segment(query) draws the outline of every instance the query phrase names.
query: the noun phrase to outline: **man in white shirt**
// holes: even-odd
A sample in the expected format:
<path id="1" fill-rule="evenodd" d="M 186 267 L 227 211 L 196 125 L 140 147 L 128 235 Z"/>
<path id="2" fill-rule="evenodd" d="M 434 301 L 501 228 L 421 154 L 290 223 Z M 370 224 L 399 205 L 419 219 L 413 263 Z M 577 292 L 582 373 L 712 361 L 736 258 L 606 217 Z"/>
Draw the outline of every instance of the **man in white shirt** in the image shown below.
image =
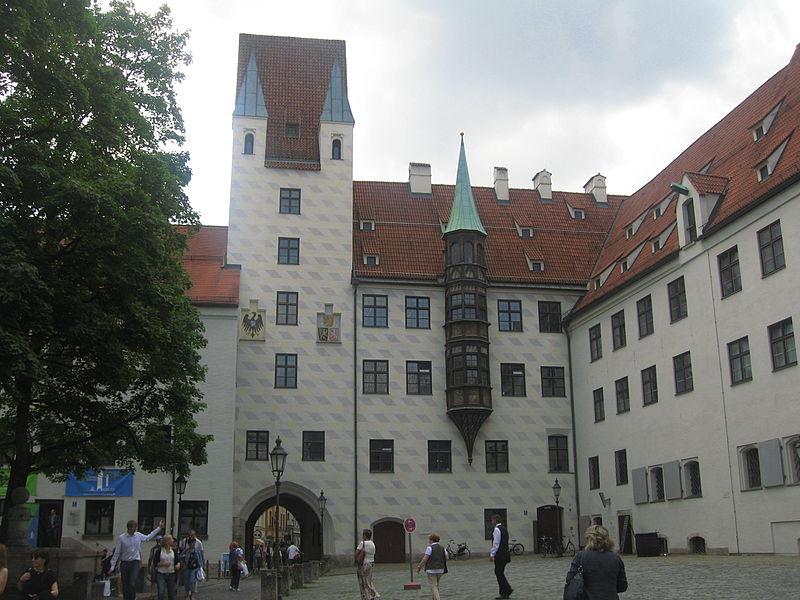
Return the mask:
<path id="1" fill-rule="evenodd" d="M 508 543 L 509 538 L 507 530 L 505 526 L 502 522 L 502 517 L 498 514 L 494 514 L 491 519 L 494 528 L 493 533 L 493 543 L 490 553 L 490 558 L 494 563 L 496 576 L 499 588 L 499 595 L 495 600 L 504 600 L 510 597 L 513 591 L 504 573 L 506 566 L 510 560 L 510 555 Z"/>
<path id="2" fill-rule="evenodd" d="M 141 563 L 141 546 L 142 542 L 150 541 L 157 536 L 164 526 L 164 520 L 160 521 L 157 527 L 148 536 L 136 531 L 137 523 L 134 519 L 127 522 L 127 532 L 122 534 L 118 537 L 111 565 L 111 572 L 116 571 L 117 563 L 121 563 L 120 569 L 123 595 L 124 600 L 135 600 L 136 594 L 136 584 Z"/>
<path id="3" fill-rule="evenodd" d="M 287 556 L 289 564 L 294 564 L 300 562 L 300 557 L 301 553 L 298 547 L 293 543 L 287 548 Z"/>

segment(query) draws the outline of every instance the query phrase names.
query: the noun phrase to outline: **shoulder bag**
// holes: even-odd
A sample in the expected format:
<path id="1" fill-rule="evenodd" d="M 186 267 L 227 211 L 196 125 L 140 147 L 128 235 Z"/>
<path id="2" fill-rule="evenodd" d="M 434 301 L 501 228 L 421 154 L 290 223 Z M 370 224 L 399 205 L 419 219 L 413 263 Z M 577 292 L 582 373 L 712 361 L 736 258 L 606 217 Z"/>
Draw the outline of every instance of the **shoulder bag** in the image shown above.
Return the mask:
<path id="1" fill-rule="evenodd" d="M 579 561 L 577 573 L 565 584 L 563 596 L 563 600 L 587 600 L 587 597 L 585 589 L 584 574 L 582 564 L 582 554 Z"/>
<path id="2" fill-rule="evenodd" d="M 362 566 L 364 562 L 366 554 L 364 548 L 364 543 L 362 542 L 357 548 L 355 552 L 354 561 L 356 566 Z"/>

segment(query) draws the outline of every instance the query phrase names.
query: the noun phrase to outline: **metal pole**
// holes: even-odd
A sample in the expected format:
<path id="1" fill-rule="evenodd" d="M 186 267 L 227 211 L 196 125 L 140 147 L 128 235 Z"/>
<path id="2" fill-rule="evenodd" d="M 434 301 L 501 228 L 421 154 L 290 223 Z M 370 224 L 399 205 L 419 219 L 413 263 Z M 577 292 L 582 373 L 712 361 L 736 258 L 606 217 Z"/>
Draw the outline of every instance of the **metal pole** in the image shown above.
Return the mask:
<path id="1" fill-rule="evenodd" d="M 412 583 L 414 580 L 413 574 L 412 559 L 412 537 L 411 533 L 408 534 L 409 544 L 409 559 L 410 579 Z"/>
<path id="2" fill-rule="evenodd" d="M 557 510 L 557 540 L 556 547 L 558 551 L 558 557 L 563 557 L 563 551 L 561 531 L 561 515 L 559 507 L 559 499 L 557 498 L 555 499 Z"/>
<path id="3" fill-rule="evenodd" d="M 280 572 L 279 568 L 280 562 L 280 545 L 278 541 L 279 537 L 279 525 L 280 479 L 279 475 L 276 479 L 276 498 L 275 521 L 275 540 L 276 545 L 273 551 L 273 561 L 275 569 L 275 596 L 276 600 L 280 600 L 279 589 L 279 582 Z"/>
<path id="4" fill-rule="evenodd" d="M 170 510 L 170 527 L 169 531 L 170 535 L 175 535 L 174 531 L 175 519 L 175 472 L 173 468 L 172 472 L 171 481 Z"/>
<path id="5" fill-rule="evenodd" d="M 182 494 L 178 493 L 178 514 L 177 527 L 178 525 L 177 534 L 179 538 L 180 536 L 180 518 L 182 498 Z"/>

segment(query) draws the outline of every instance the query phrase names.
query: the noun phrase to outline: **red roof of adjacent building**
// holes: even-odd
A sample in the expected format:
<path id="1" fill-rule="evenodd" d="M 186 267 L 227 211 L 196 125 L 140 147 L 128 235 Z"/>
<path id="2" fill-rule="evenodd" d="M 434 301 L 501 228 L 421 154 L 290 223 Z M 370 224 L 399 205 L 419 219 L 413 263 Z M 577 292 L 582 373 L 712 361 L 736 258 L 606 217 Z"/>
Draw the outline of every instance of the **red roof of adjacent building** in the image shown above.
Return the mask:
<path id="1" fill-rule="evenodd" d="M 187 294 L 194 304 L 207 305 L 238 306 L 239 296 L 240 268 L 236 265 L 226 265 L 226 260 L 228 227 L 205 226 L 188 238 L 187 247 L 183 260 L 184 266 L 193 284 Z"/>

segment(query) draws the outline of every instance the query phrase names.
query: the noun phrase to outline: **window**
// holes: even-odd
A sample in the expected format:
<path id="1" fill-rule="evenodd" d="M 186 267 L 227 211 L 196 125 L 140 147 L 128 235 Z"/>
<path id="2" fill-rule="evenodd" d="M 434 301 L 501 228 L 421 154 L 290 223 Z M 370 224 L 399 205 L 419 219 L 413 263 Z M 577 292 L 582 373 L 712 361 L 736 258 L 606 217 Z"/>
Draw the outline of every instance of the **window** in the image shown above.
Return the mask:
<path id="1" fill-rule="evenodd" d="M 363 327 L 388 327 L 388 296 L 384 295 L 365 295 L 362 296 L 362 323 Z"/>
<path id="2" fill-rule="evenodd" d="M 430 329 L 430 299 L 427 297 L 421 297 L 405 296 L 405 324 L 406 328 Z"/>
<path id="3" fill-rule="evenodd" d="M 632 225 L 626 228 L 626 239 L 630 239 L 634 235 L 635 231 L 633 226 Z"/>
<path id="4" fill-rule="evenodd" d="M 758 181 L 763 181 L 769 177 L 771 173 L 770 172 L 769 164 L 765 162 L 760 165 L 757 169 L 757 175 Z"/>
<path id="5" fill-rule="evenodd" d="M 372 439 L 370 442 L 370 472 L 375 473 L 394 473 L 394 440 L 390 439 Z"/>
<path id="6" fill-rule="evenodd" d="M 363 367 L 362 383 L 364 394 L 388 394 L 388 360 L 363 360 Z"/>
<path id="7" fill-rule="evenodd" d="M 298 325 L 298 293 L 295 292 L 277 291 L 276 310 L 276 325 Z"/>
<path id="8" fill-rule="evenodd" d="M 584 211 L 579 209 L 575 209 L 573 215 L 574 213 L 574 218 L 577 220 L 581 220 L 585 219 L 585 213 Z"/>
<path id="9" fill-rule="evenodd" d="M 533 237 L 533 232 L 532 228 L 520 228 L 520 237 L 526 238 L 530 238 Z"/>
<path id="10" fill-rule="evenodd" d="M 684 318 L 688 315 L 684 278 L 682 276 L 668 284 L 668 294 L 671 322 L 675 322 Z"/>
<path id="11" fill-rule="evenodd" d="M 682 394 L 693 390 L 693 379 L 690 352 L 686 352 L 673 357 L 673 362 L 676 394 Z"/>
<path id="12" fill-rule="evenodd" d="M 590 490 L 599 489 L 600 485 L 599 456 L 588 457 L 589 480 Z"/>
<path id="13" fill-rule="evenodd" d="M 637 313 L 640 339 L 654 333 L 652 302 L 651 296 L 649 295 L 637 301 Z"/>
<path id="14" fill-rule="evenodd" d="M 790 481 L 794 483 L 800 483 L 800 437 L 796 437 L 790 440 L 785 444 L 788 457 L 788 461 Z"/>
<path id="15" fill-rule="evenodd" d="M 434 440 L 428 440 L 428 473 L 448 473 L 452 472 L 451 459 L 451 440 L 438 441 Z"/>
<path id="16" fill-rule="evenodd" d="M 661 247 L 661 243 L 660 239 L 657 239 L 652 242 L 652 253 L 655 253 L 659 251 Z"/>
<path id="17" fill-rule="evenodd" d="M 741 453 L 742 459 L 744 486 L 745 489 L 756 489 L 761 487 L 761 475 L 759 451 L 755 446 L 746 448 Z"/>
<path id="18" fill-rule="evenodd" d="M 282 214 L 300 214 L 301 194 L 301 189 L 280 188 L 280 199 L 279 212 Z"/>
<path id="19" fill-rule="evenodd" d="M 153 531 L 161 520 L 166 520 L 166 500 L 138 500 L 138 530 L 148 535 L 152 531 Z"/>
<path id="20" fill-rule="evenodd" d="M 797 364 L 796 348 L 794 338 L 792 317 L 781 321 L 768 327 L 771 351 L 773 370 L 777 370 Z"/>
<path id="21" fill-rule="evenodd" d="M 569 472 L 568 447 L 568 439 L 566 435 L 553 435 L 548 436 L 549 468 L 549 472 Z"/>
<path id="22" fill-rule="evenodd" d="M 359 221 L 359 229 L 362 231 L 374 231 L 375 229 L 375 222 L 370 220 L 361 220 L 363 221 Z"/>
<path id="23" fill-rule="evenodd" d="M 723 298 L 731 295 L 741 290 L 742 287 L 738 255 L 738 246 L 734 247 L 724 252 L 718 256 L 718 262 L 720 274 L 721 293 Z"/>
<path id="24" fill-rule="evenodd" d="M 495 514 L 499 515 L 502 523 L 507 525 L 507 509 L 503 508 L 489 508 L 484 510 L 484 526 L 485 540 L 492 540 L 494 527 L 492 524 L 492 518 Z"/>
<path id="25" fill-rule="evenodd" d="M 505 363 L 501 365 L 501 392 L 502 396 L 526 396 L 525 375 L 525 365 L 517 363 Z"/>
<path id="26" fill-rule="evenodd" d="M 379 255 L 373 255 L 375 254 L 368 255 L 364 254 L 363 259 L 364 265 L 369 266 L 379 266 Z"/>
<path id="27" fill-rule="evenodd" d="M 335 139 L 332 141 L 331 152 L 331 158 L 334 160 L 341 160 L 342 156 L 341 145 L 341 139 Z"/>
<path id="28" fill-rule="evenodd" d="M 748 337 L 746 336 L 727 344 L 728 350 L 731 379 L 731 385 L 752 380 L 752 373 Z"/>
<path id="29" fill-rule="evenodd" d="M 760 124 L 755 129 L 754 127 L 753 133 L 754 141 L 758 141 L 759 140 L 765 136 L 765 133 L 764 126 Z"/>
<path id="30" fill-rule="evenodd" d="M 286 137 L 295 138 L 299 138 L 300 134 L 300 127 L 299 123 L 291 122 L 287 122 L 285 126 L 285 133 Z"/>
<path id="31" fill-rule="evenodd" d="M 246 461 L 254 460 L 265 461 L 269 460 L 269 431 L 246 431 Z"/>
<path id="32" fill-rule="evenodd" d="M 498 327 L 500 331 L 522 331 L 521 301 L 517 300 L 498 300 Z"/>
<path id="33" fill-rule="evenodd" d="M 683 206 L 685 238 L 685 243 L 693 242 L 697 240 L 697 231 L 694 207 L 692 199 L 688 199 Z"/>
<path id="34" fill-rule="evenodd" d="M 615 463 L 616 485 L 627 485 L 629 480 L 628 475 L 627 457 L 626 448 L 621 450 L 615 451 Z"/>
<path id="35" fill-rule="evenodd" d="M 297 388 L 297 354 L 275 354 L 275 388 Z"/>
<path id="36" fill-rule="evenodd" d="M 303 431 L 302 436 L 302 461 L 325 461 L 325 431 Z"/>
<path id="37" fill-rule="evenodd" d="M 589 329 L 590 347 L 591 362 L 601 359 L 602 357 L 602 351 L 601 328 L 599 323 Z"/>
<path id="38" fill-rule="evenodd" d="M 541 384 L 543 397 L 566 397 L 565 386 L 564 367 L 553 367 L 541 366 Z"/>
<path id="39" fill-rule="evenodd" d="M 766 277 L 772 273 L 785 267 L 785 259 L 782 241 L 782 235 L 780 221 L 776 221 L 757 233 L 762 271 L 762 275 Z"/>
<path id="40" fill-rule="evenodd" d="M 509 472 L 508 442 L 504 440 L 488 440 L 485 442 L 486 456 L 486 473 L 505 473 Z"/>
<path id="41" fill-rule="evenodd" d="M 295 265 L 299 264 L 299 246 L 300 242 L 299 238 L 279 238 L 278 251 L 278 264 L 291 264 Z"/>
<path id="42" fill-rule="evenodd" d="M 183 537 L 187 535 L 190 530 L 194 530 L 198 537 L 204 538 L 208 536 L 208 501 L 197 501 L 183 500 L 180 502 L 179 515 L 179 522 L 178 533 L 179 537 Z"/>
<path id="43" fill-rule="evenodd" d="M 254 154 L 254 133 L 246 133 L 244 137 L 244 149 L 243 154 L 250 155 Z"/>
<path id="44" fill-rule="evenodd" d="M 599 388 L 593 391 L 593 396 L 594 416 L 595 422 L 605 421 L 604 406 L 604 395 L 603 388 Z"/>
<path id="45" fill-rule="evenodd" d="M 431 365 L 431 361 L 406 361 L 406 374 L 407 394 L 412 395 L 432 395 Z"/>
<path id="46" fill-rule="evenodd" d="M 105 536 L 113 536 L 114 508 L 114 500 L 86 500 L 85 507 L 86 512 L 84 532 L 86 535 Z"/>
<path id="47" fill-rule="evenodd" d="M 665 497 L 663 469 L 659 466 L 650 468 L 650 488 L 653 493 L 651 498 L 651 502 L 659 502 L 664 501 Z"/>
<path id="48" fill-rule="evenodd" d="M 466 293 L 462 294 L 454 294 L 450 296 L 448 300 L 449 304 L 450 320 L 454 321 L 466 319 L 474 320 L 475 319 L 486 320 L 486 300 L 484 295 L 473 293 Z"/>
<path id="49" fill-rule="evenodd" d="M 475 344 L 457 344 L 447 350 L 447 366 L 446 370 L 449 380 L 449 386 L 453 387 L 467 385 L 489 385 L 488 349 L 484 346 L 479 346 Z"/>
<path id="50" fill-rule="evenodd" d="M 653 219 L 656 220 L 661 216 L 662 212 L 661 206 L 659 204 L 653 211 Z"/>
<path id="51" fill-rule="evenodd" d="M 628 412 L 630 409 L 628 376 L 627 376 L 615 381 L 616 400 L 617 410 L 617 414 Z"/>
<path id="52" fill-rule="evenodd" d="M 626 340 L 625 317 L 624 310 L 615 313 L 611 318 L 612 328 L 612 335 L 613 349 L 615 350 L 624 347 L 626 344 Z"/>
<path id="53" fill-rule="evenodd" d="M 540 332 L 544 332 L 561 333 L 561 313 L 560 302 L 538 301 L 539 323 L 539 328 Z"/>
<path id="54" fill-rule="evenodd" d="M 657 379 L 656 366 L 652 366 L 641 371 L 643 395 L 643 405 L 645 406 L 659 402 L 658 401 L 658 396 Z"/>
<path id="55" fill-rule="evenodd" d="M 531 260 L 530 262 L 529 260 L 529 267 L 530 271 L 535 272 L 543 272 L 545 268 L 544 262 L 540 261 L 535 261 Z"/>
<path id="56" fill-rule="evenodd" d="M 685 498 L 694 498 L 702 496 L 702 492 L 700 474 L 699 463 L 695 460 L 685 461 L 683 467 L 685 494 Z"/>

